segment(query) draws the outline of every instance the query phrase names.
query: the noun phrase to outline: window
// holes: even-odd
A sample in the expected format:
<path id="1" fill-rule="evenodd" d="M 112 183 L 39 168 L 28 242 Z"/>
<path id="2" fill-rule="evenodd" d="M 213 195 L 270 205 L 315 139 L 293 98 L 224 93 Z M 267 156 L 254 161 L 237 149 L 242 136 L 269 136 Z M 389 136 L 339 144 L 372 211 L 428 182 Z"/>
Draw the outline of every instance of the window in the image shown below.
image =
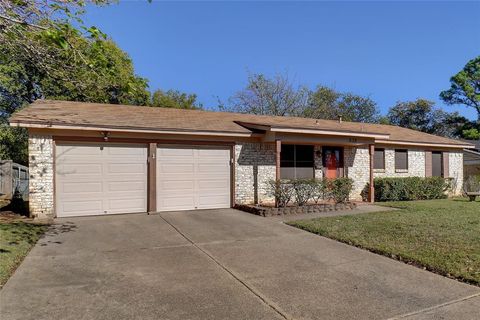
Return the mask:
<path id="1" fill-rule="evenodd" d="M 396 151 L 395 149 L 395 170 L 400 171 L 407 171 L 408 169 L 408 150 L 401 149 L 397 149 Z"/>
<path id="2" fill-rule="evenodd" d="M 441 177 L 443 176 L 443 156 L 442 152 L 432 152 L 432 176 Z"/>
<path id="3" fill-rule="evenodd" d="M 376 147 L 374 155 L 374 169 L 385 170 L 385 149 L 377 149 Z"/>
<path id="4" fill-rule="evenodd" d="M 303 145 L 282 145 L 281 150 L 281 179 L 291 179 L 314 178 L 314 153 L 313 146 Z"/>

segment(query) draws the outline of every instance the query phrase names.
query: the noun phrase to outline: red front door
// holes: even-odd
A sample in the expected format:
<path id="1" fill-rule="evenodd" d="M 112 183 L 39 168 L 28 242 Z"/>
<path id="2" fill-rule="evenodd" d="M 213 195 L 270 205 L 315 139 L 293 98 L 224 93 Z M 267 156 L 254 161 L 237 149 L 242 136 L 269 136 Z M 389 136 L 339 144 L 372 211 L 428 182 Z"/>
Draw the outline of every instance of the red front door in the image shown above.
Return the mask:
<path id="1" fill-rule="evenodd" d="M 339 171 L 338 169 L 342 167 L 342 160 L 343 153 L 341 148 L 331 147 L 324 147 L 322 152 L 323 156 L 324 174 L 326 179 L 333 179 L 339 177 Z"/>

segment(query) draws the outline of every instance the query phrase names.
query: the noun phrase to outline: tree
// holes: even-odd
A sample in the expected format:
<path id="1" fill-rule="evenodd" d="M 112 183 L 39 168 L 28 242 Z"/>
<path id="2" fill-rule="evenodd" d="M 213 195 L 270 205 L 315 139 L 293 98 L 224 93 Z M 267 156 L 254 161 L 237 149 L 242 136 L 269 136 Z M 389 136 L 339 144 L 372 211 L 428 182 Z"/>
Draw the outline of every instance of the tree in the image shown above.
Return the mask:
<path id="1" fill-rule="evenodd" d="M 177 90 L 167 90 L 169 91 L 156 90 L 152 95 L 150 105 L 154 107 L 161 107 L 183 109 L 202 109 L 202 104 L 197 102 L 197 94 L 189 94 L 183 93 Z"/>
<path id="2" fill-rule="evenodd" d="M 232 111 L 261 115 L 294 116 L 302 114 L 308 102 L 309 94 L 309 90 L 303 86 L 295 86 L 289 79 L 288 75 L 284 74 L 277 74 L 272 78 L 268 78 L 262 74 L 249 74 L 246 88 L 236 93 L 229 101 L 231 105 L 228 109 Z"/>
<path id="3" fill-rule="evenodd" d="M 84 5 L 86 1 L 61 0 L 57 1 L 46 1 L 41 6 L 39 1 L 29 0 L 18 2 L 18 6 L 11 1 L 0 0 L 0 86 L 0 158 L 9 158 L 26 165 L 26 131 L 22 129 L 13 129 L 8 126 L 7 120 L 12 113 L 38 98 L 62 99 L 67 100 L 145 105 L 149 102 L 148 81 L 135 75 L 131 58 L 96 28 L 84 28 L 84 32 L 74 28 L 68 21 L 77 20 L 81 10 L 74 11 Z M 94 0 L 93 3 L 107 3 Z M 19 152 L 17 147 L 24 148 Z"/>
<path id="4" fill-rule="evenodd" d="M 305 86 L 301 85 L 295 85 L 289 78 L 287 74 L 277 74 L 273 77 L 269 78 L 262 74 L 251 74 L 248 78 L 248 83 L 246 88 L 236 93 L 229 101 L 231 105 L 227 110 L 262 115 L 293 116 L 297 116 L 320 119 L 332 119 L 337 120 L 340 116 L 347 121 L 370 122 L 377 122 L 379 117 L 379 112 L 375 102 L 368 97 L 364 97 L 350 93 L 340 93 L 331 88 L 324 86 L 318 86 L 316 90 L 312 91 Z"/>
<path id="5" fill-rule="evenodd" d="M 434 102 L 423 99 L 418 99 L 414 101 L 399 102 L 389 110 L 387 116 L 391 124 L 420 131 L 427 132 L 432 131 L 432 123 L 437 121 L 432 119 L 436 116 L 433 112 L 434 108 Z"/>
<path id="6" fill-rule="evenodd" d="M 480 140 L 480 130 L 475 128 L 470 128 L 472 129 L 467 129 L 462 131 L 462 134 L 463 138 L 470 140 Z"/>
<path id="7" fill-rule="evenodd" d="M 0 42 L 8 45 L 17 50 L 16 54 L 21 55 L 26 58 L 47 68 L 50 63 L 50 57 L 45 54 L 44 46 L 38 46 L 36 39 L 32 38 L 32 34 L 37 33 L 42 35 L 44 41 L 54 45 L 60 50 L 69 50 L 74 52 L 77 58 L 82 59 L 82 52 L 76 48 L 74 43 L 69 42 L 68 36 L 72 28 L 70 23 L 74 22 L 78 25 L 80 30 L 90 37 L 95 38 L 104 37 L 103 33 L 95 27 L 86 27 L 80 17 L 84 12 L 85 7 L 89 4 L 101 5 L 110 3 L 110 0 L 23 0 L 19 1 L 5 0 L 0 0 Z"/>
<path id="8" fill-rule="evenodd" d="M 414 101 L 399 102 L 389 110 L 386 121 L 390 124 L 412 129 L 428 133 L 454 138 L 461 137 L 464 130 L 469 129 L 475 126 L 473 122 L 460 115 L 459 112 L 449 113 L 435 106 L 434 102 L 423 99 L 418 99 Z"/>
<path id="9" fill-rule="evenodd" d="M 467 63 L 464 68 L 450 79 L 451 86 L 450 89 L 443 91 L 440 94 L 441 99 L 446 103 L 451 105 L 458 104 L 462 104 L 473 108 L 477 111 L 478 121 L 480 124 L 480 55 Z"/>
<path id="10" fill-rule="evenodd" d="M 324 86 L 319 86 L 315 91 L 311 93 L 308 106 L 303 113 L 303 116 L 312 118 L 336 120 L 341 118 L 346 121 L 350 121 L 371 123 L 375 123 L 379 121 L 380 117 L 379 111 L 376 104 L 372 99 L 351 93 L 344 93 L 338 92 L 331 88 Z"/>

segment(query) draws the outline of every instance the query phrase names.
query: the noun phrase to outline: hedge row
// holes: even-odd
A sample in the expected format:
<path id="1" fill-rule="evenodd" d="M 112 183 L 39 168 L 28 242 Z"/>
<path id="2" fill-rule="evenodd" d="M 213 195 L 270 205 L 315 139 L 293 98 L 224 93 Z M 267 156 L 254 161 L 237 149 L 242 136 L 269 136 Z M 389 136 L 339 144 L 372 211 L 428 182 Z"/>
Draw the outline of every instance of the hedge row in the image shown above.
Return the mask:
<path id="1" fill-rule="evenodd" d="M 429 177 L 425 178 L 417 177 L 407 177 L 403 178 L 374 178 L 375 200 L 380 202 L 385 201 L 403 201 L 420 200 L 441 199 L 447 197 L 446 191 L 450 188 L 450 181 L 441 177 Z"/>
<path id="2" fill-rule="evenodd" d="M 283 180 L 277 182 L 276 180 L 270 180 L 268 184 L 268 194 L 275 197 L 278 207 L 286 207 L 288 204 L 293 203 L 299 206 L 302 206 L 310 202 L 318 203 L 319 201 L 326 200 L 332 200 L 338 203 L 343 203 L 347 201 L 352 190 L 353 184 L 353 180 L 349 178 L 339 178 L 335 179 L 321 179 L 323 180 L 309 179 Z"/>

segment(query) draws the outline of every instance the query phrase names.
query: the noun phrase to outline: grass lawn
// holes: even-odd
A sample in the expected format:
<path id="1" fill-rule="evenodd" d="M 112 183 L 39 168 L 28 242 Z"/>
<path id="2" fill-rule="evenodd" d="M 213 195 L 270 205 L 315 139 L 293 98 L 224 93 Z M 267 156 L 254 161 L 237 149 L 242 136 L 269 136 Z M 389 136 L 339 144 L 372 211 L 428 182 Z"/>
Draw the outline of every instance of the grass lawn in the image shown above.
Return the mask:
<path id="1" fill-rule="evenodd" d="M 452 200 L 439 200 L 381 203 L 383 205 L 401 208 L 400 210 L 336 217 L 329 217 L 291 222 L 290 225 L 324 236 L 356 246 L 425 268 L 431 271 L 480 286 L 480 201 L 471 202 L 461 199 Z"/>
<path id="2" fill-rule="evenodd" d="M 0 221 L 0 288 L 3 286 L 11 275 L 40 237 L 46 230 L 48 226 L 20 221 Z"/>

